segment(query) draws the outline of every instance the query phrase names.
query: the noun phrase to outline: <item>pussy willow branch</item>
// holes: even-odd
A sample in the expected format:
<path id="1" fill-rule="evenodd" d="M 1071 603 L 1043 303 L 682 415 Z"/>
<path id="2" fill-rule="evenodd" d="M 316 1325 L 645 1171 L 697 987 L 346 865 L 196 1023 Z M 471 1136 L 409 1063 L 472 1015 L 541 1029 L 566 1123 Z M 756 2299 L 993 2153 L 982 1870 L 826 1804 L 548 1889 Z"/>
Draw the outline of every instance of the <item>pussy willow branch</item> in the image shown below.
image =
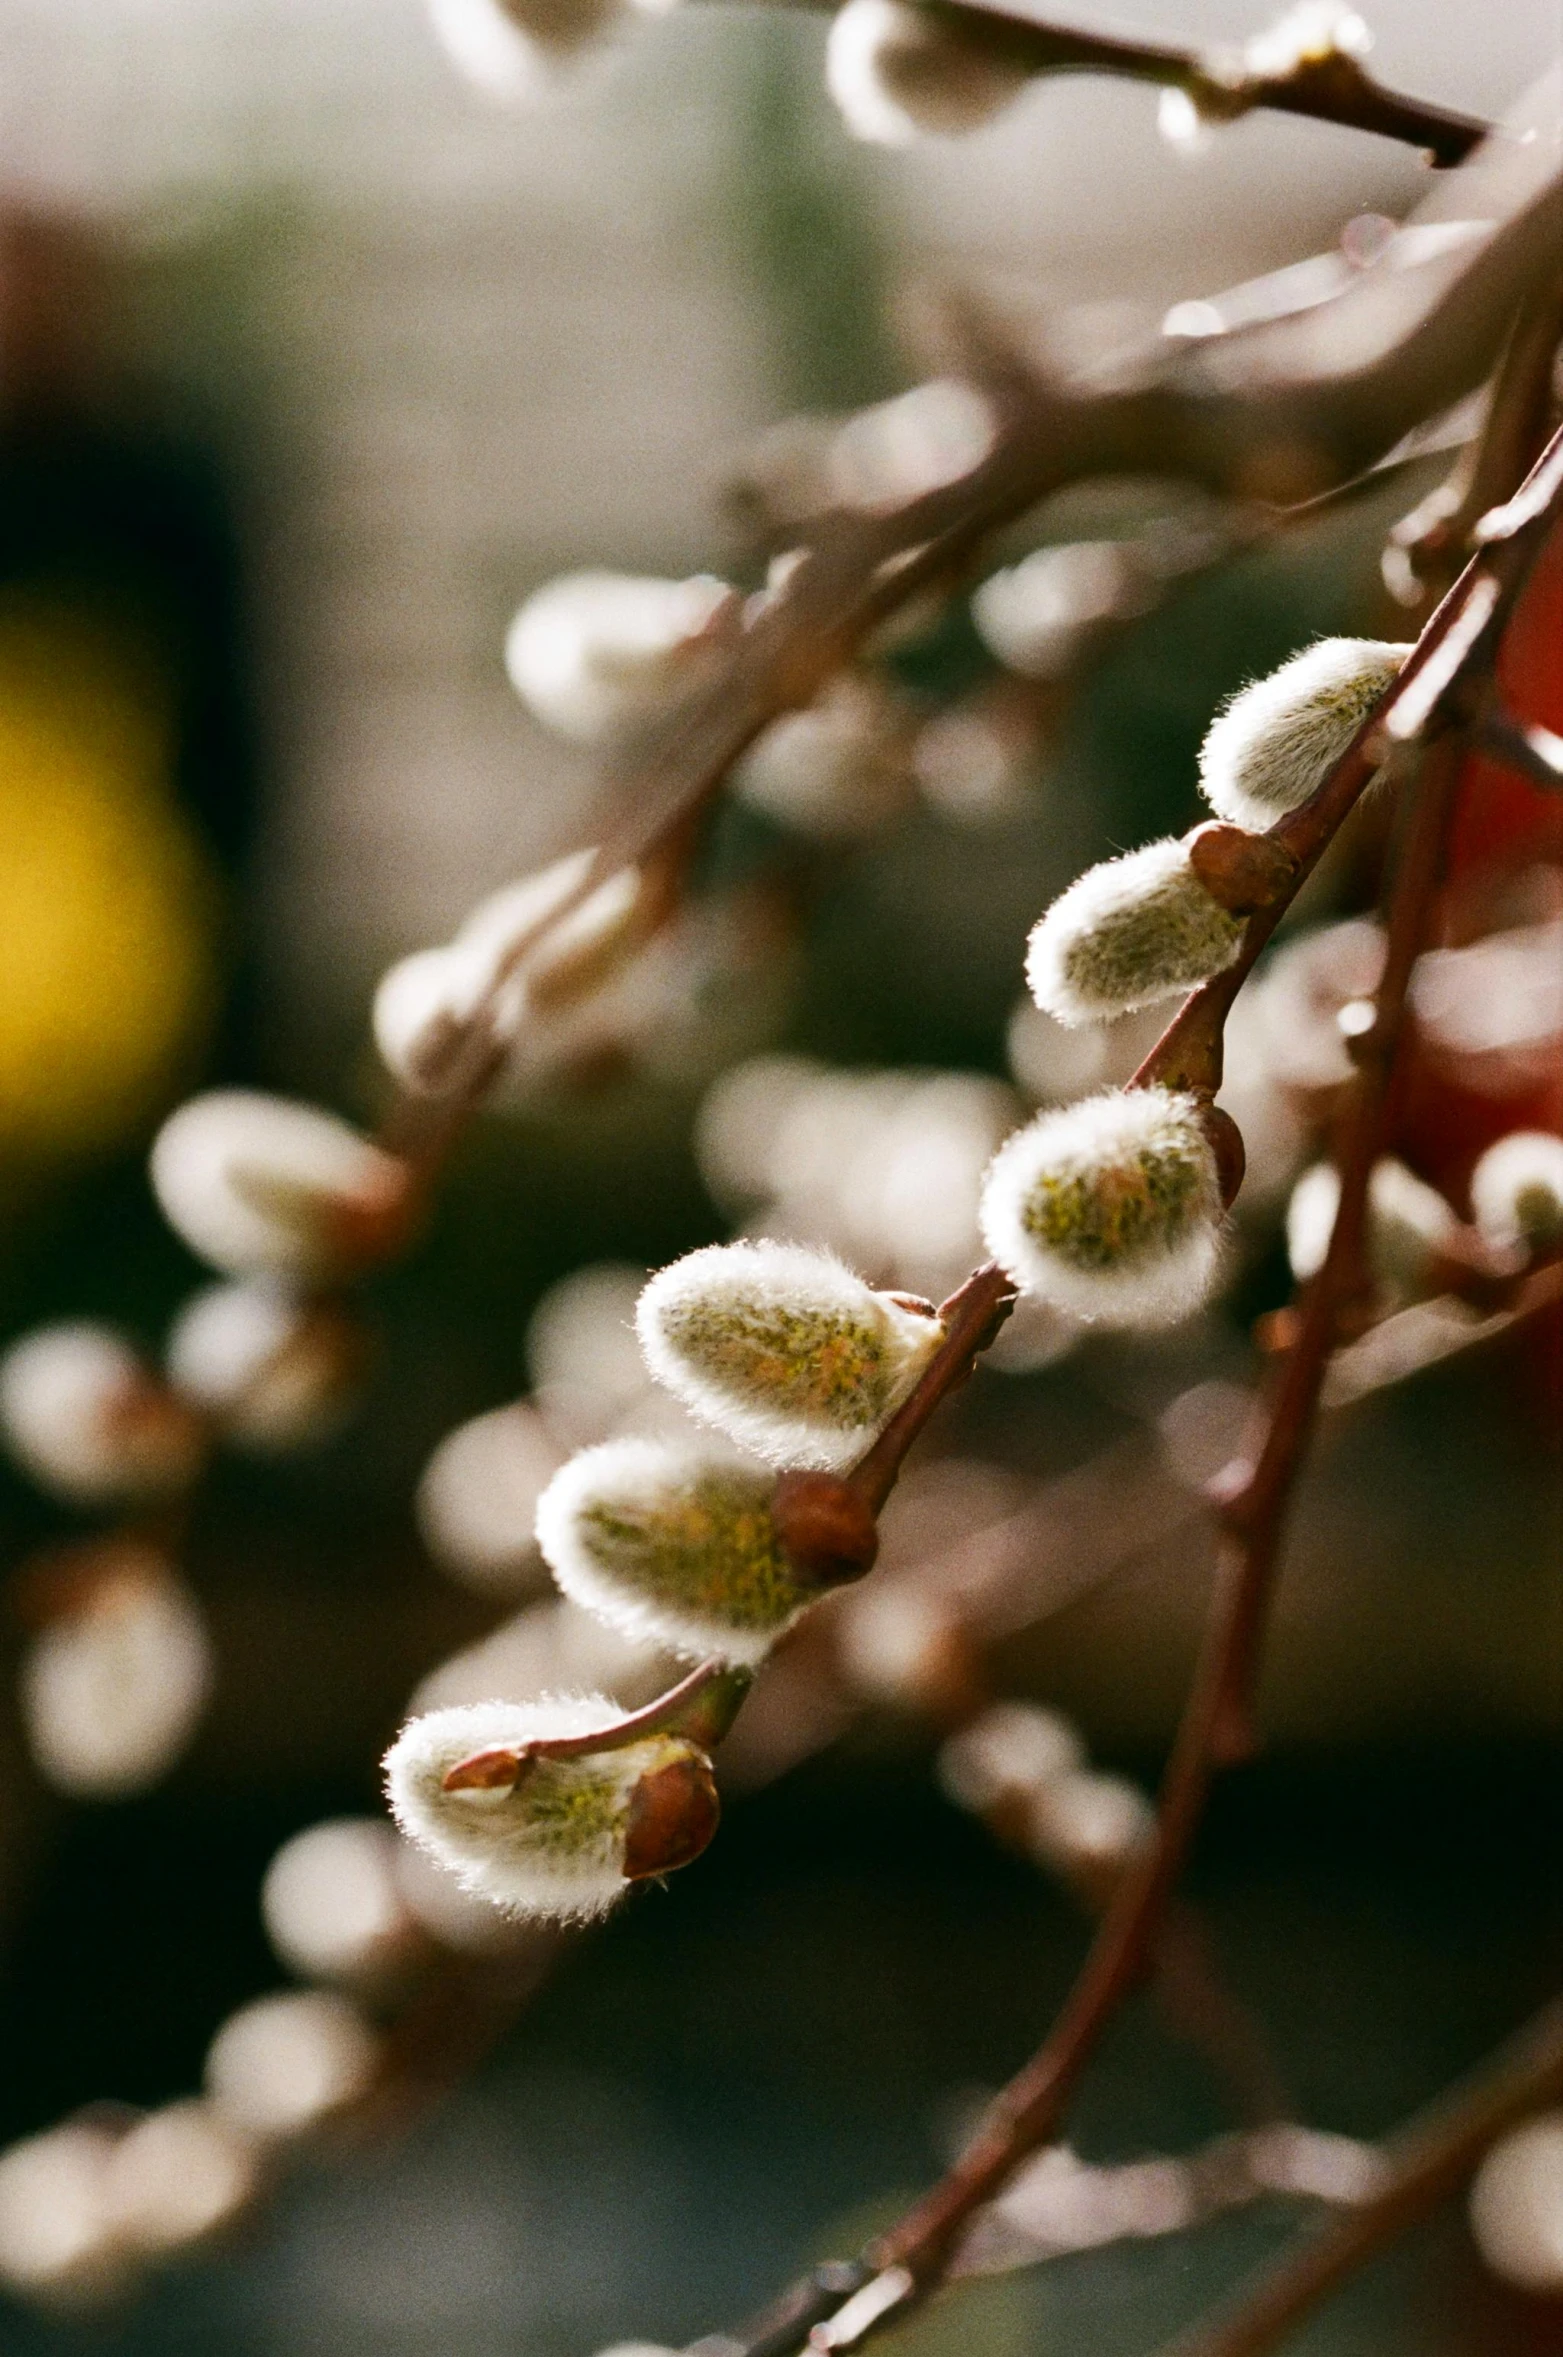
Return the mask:
<path id="1" fill-rule="evenodd" d="M 1023 6 L 1003 6 L 1000 0 L 916 0 L 929 15 L 958 29 L 964 40 L 1033 75 L 1080 71 L 1129 78 L 1184 91 L 1207 121 L 1228 121 L 1256 109 L 1268 109 L 1388 137 L 1426 151 L 1437 165 L 1452 166 L 1463 162 L 1492 126 L 1481 121 L 1390 90 L 1377 83 L 1353 57 L 1339 52 L 1299 60 L 1292 69 L 1274 77 L 1246 73 L 1239 50 L 1232 58 L 1063 27 L 1039 19 Z"/>
<path id="2" fill-rule="evenodd" d="M 1493 222 L 1492 232 L 1410 268 L 1391 252 L 1315 311 L 1196 342 L 1157 338 L 1105 388 L 1088 370 L 1073 379 L 1015 358 L 989 390 L 995 425 L 987 453 L 962 476 L 888 509 L 836 508 L 811 523 L 786 582 L 732 636 L 713 675 L 608 767 L 592 865 L 568 898 L 513 945 L 495 991 L 611 874 L 650 857 L 704 812 L 735 762 L 774 718 L 808 704 L 881 623 L 926 589 L 956 579 L 988 536 L 1064 486 L 1095 475 L 1178 476 L 1240 501 L 1301 502 L 1349 481 L 1382 459 L 1412 428 L 1476 388 L 1494 362 L 1517 308 L 1537 279 L 1551 276 L 1563 223 L 1563 179 L 1546 139 L 1559 100 L 1551 80 L 1538 86 L 1507 128 L 1450 177 L 1414 218 Z M 432 1171 L 500 1068 L 479 1013 L 471 1054 L 444 1097 L 403 1100 L 388 1119 L 387 1135 Z"/>
<path id="3" fill-rule="evenodd" d="M 1504 496 L 1547 431 L 1555 411 L 1554 377 L 1563 324 L 1563 272 L 1561 268 L 1532 288 L 1521 305 L 1493 379 L 1487 416 L 1481 434 L 1466 446 L 1449 475 L 1392 529 L 1383 553 L 1382 568 L 1386 587 L 1412 620 L 1424 618 L 1438 596 L 1448 588 L 1470 553 L 1470 535 L 1480 517 Z"/>
<path id="4" fill-rule="evenodd" d="M 1402 783 L 1400 844 L 1388 911 L 1386 958 L 1371 1029 L 1354 1044 L 1356 1067 L 1339 1148 L 1340 1202 L 1324 1265 L 1303 1296 L 1298 1335 L 1284 1362 L 1264 1441 L 1253 1464 L 1234 1467 L 1211 1488 L 1224 1527 L 1207 1636 L 1163 1784 L 1156 1837 L 1124 1876 L 1066 2006 L 1041 2050 L 991 2106 L 968 2149 L 939 2185 L 847 2267 L 807 2277 L 743 2334 L 695 2344 L 708 2357 L 785 2357 L 805 2340 L 818 2351 L 856 2349 L 939 2282 L 972 2215 L 1001 2188 L 1023 2157 L 1053 2133 L 1102 2033 L 1151 1965 L 1157 1933 L 1197 1830 L 1216 1770 L 1251 1748 L 1251 1702 L 1283 1529 L 1342 1319 L 1361 1283 L 1368 1183 L 1380 1150 L 1412 969 L 1423 942 L 1459 777 L 1463 740 L 1445 727 Z M 1502 628 L 1545 538 L 1563 511 L 1563 432 L 1559 432 L 1506 506 L 1484 518 L 1485 546 L 1435 614 L 1393 688 L 1309 804 L 1271 832 L 1299 856 L 1288 899 L 1355 802 L 1386 745 L 1432 729 L 1478 665 L 1492 666 Z M 1246 946 L 1238 969 L 1197 991 L 1135 1080 L 1160 1079 L 1211 1090 L 1219 1082 L 1221 1025 L 1258 948 Z M 1261 945 L 1281 913 L 1273 906 L 1249 922 Z"/>
<path id="5" fill-rule="evenodd" d="M 1383 2150 L 1385 2172 L 1373 2194 L 1356 2210 L 1333 2218 L 1237 2297 L 1222 2317 L 1193 2329 L 1168 2347 L 1162 2357 L 1268 2357 L 1289 2331 L 1368 2257 L 1459 2189 L 1495 2140 L 1510 2127 L 1563 2096 L 1563 2002 L 1544 2010 L 1479 2072 L 1450 2091 Z"/>

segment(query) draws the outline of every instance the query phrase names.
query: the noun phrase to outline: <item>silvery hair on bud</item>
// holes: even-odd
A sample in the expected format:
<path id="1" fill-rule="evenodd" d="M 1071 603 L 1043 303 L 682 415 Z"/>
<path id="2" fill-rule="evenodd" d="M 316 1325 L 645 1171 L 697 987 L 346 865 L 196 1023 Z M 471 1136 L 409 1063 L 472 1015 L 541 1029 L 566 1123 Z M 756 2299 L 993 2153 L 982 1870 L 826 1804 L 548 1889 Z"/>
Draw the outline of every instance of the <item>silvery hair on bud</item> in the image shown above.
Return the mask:
<path id="1" fill-rule="evenodd" d="M 1412 649 L 1408 645 L 1365 639 L 1329 638 L 1299 653 L 1274 673 L 1236 693 L 1213 721 L 1200 752 L 1200 783 L 1207 800 L 1221 818 L 1260 831 L 1303 804 L 1324 781 L 1378 701 L 1392 685 Z"/>
<path id="2" fill-rule="evenodd" d="M 538 1503 L 537 1540 L 563 1594 L 632 1639 L 657 1644 L 695 1660 L 716 1656 L 741 1665 L 757 1665 L 786 1627 L 814 1599 L 815 1591 L 800 1584 L 775 1530 L 769 1503 L 775 1479 L 767 1469 L 716 1449 L 627 1437 L 581 1451 L 556 1474 Z"/>
<path id="3" fill-rule="evenodd" d="M 1185 842 L 1170 838 L 1087 870 L 1043 915 L 1029 937 L 1025 975 L 1037 1007 L 1068 1026 L 1112 1018 L 1188 990 L 1231 965 L 1243 938 L 1244 922 L 1220 906 L 1194 872 Z"/>
<path id="4" fill-rule="evenodd" d="M 1154 1329 L 1188 1316 L 1207 1297 L 1218 1271 L 1221 1200 L 1217 1163 L 1195 1098 L 1156 1087 L 1108 1093 L 1044 1113 L 1009 1139 L 989 1167 L 982 1198 L 981 1223 L 988 1250 L 1020 1286 L 1078 1317 L 1114 1327 Z"/>
<path id="5" fill-rule="evenodd" d="M 1029 78 L 1025 68 L 1000 59 L 946 21 L 904 0 L 848 0 L 834 18 L 826 49 L 826 85 L 854 137 L 883 145 L 904 146 L 924 134 L 954 136 L 978 129 L 1011 102 Z"/>
<path id="6" fill-rule="evenodd" d="M 937 1320 L 876 1291 L 830 1253 L 799 1245 L 759 1241 L 702 1248 L 656 1273 L 640 1294 L 636 1315 L 637 1336 L 651 1374 L 696 1415 L 775 1464 L 838 1470 L 849 1463 L 910 1391 L 943 1331 Z"/>
<path id="7" fill-rule="evenodd" d="M 1543 1131 L 1517 1131 L 1499 1140 L 1480 1158 L 1470 1179 L 1474 1222 L 1488 1243 L 1500 1250 L 1541 1249 L 1563 1243 L 1563 1138 Z"/>
<path id="8" fill-rule="evenodd" d="M 645 1743 L 572 1760 L 539 1762 L 515 1790 L 445 1791 L 443 1778 L 460 1762 L 482 1751 L 608 1729 L 624 1716 L 621 1707 L 603 1695 L 543 1698 L 529 1703 L 486 1702 L 435 1710 L 408 1722 L 387 1754 L 383 1765 L 388 1802 L 400 1830 L 454 1874 L 463 1888 L 514 1914 L 583 1920 L 606 1912 L 628 1888 L 623 1866 L 627 1800 L 648 1759 Z"/>

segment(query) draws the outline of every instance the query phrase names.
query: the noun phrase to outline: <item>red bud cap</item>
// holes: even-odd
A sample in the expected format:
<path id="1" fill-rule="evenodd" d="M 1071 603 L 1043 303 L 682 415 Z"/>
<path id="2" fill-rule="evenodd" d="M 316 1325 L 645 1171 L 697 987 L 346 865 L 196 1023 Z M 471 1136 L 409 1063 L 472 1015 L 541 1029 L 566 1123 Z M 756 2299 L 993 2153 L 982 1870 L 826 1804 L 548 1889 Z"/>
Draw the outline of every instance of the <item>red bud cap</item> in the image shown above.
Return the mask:
<path id="1" fill-rule="evenodd" d="M 872 1567 L 878 1552 L 878 1531 L 872 1510 L 847 1479 L 826 1472 L 793 1470 L 779 1477 L 772 1502 L 773 1521 L 783 1547 L 798 1572 L 824 1588 L 856 1580 Z"/>
<path id="2" fill-rule="evenodd" d="M 1241 1187 L 1246 1169 L 1246 1149 L 1239 1126 L 1223 1108 L 1212 1105 L 1203 1110 L 1202 1124 L 1214 1155 L 1223 1208 L 1230 1208 Z"/>
<path id="3" fill-rule="evenodd" d="M 1245 916 L 1272 904 L 1292 885 L 1298 863 L 1290 851 L 1267 835 L 1217 820 L 1199 826 L 1186 840 L 1189 863 L 1202 886 L 1230 914 Z"/>
<path id="4" fill-rule="evenodd" d="M 630 1881 L 657 1877 L 690 1863 L 705 1850 L 718 1828 L 720 1805 L 710 1760 L 697 1746 L 681 1746 L 663 1764 L 648 1770 L 636 1784 L 630 1797 L 622 1873 Z"/>

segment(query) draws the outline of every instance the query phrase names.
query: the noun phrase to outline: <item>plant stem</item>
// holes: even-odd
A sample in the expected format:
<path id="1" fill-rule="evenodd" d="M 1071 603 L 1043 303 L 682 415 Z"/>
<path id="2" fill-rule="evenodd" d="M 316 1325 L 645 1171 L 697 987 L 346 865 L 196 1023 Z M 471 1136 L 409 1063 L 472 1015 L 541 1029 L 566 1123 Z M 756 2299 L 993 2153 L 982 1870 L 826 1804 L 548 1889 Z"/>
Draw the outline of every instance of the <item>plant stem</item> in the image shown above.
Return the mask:
<path id="1" fill-rule="evenodd" d="M 1528 2114 L 1556 2101 L 1563 2092 L 1563 2003 L 1553 2003 L 1475 2075 L 1458 2084 L 1384 2149 L 1386 2172 L 1377 2190 L 1357 2209 L 1331 2218 L 1245 2291 L 1221 2315 L 1188 2331 L 1165 2350 L 1162 2357 L 1268 2357 L 1289 2331 L 1362 2262 L 1460 2188 L 1494 2140 Z"/>

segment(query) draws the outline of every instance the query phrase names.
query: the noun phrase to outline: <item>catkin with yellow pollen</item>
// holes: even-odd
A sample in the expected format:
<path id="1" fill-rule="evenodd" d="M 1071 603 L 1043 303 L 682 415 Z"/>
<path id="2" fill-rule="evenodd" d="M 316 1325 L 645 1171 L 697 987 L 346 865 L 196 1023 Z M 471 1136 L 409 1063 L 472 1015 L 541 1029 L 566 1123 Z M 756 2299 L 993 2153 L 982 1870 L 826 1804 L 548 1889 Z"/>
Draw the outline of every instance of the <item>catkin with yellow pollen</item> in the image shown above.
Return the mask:
<path id="1" fill-rule="evenodd" d="M 1211 1288 L 1219 1263 L 1220 1180 L 1216 1159 L 1196 1098 L 1157 1087 L 1104 1094 L 1042 1115 L 1010 1139 L 989 1167 L 980 1211 L 987 1248 L 1019 1285 L 1077 1316 L 1120 1327 L 1156 1327 L 1174 1323 L 1201 1303 Z"/>
<path id="2" fill-rule="evenodd" d="M 758 1241 L 706 1248 L 668 1266 L 649 1281 L 637 1303 L 637 1332 L 650 1372 L 697 1416 L 776 1464 L 830 1469 L 847 1465 L 906 1396 L 942 1335 L 934 1313 L 905 1299 L 877 1292 L 830 1254 L 800 1246 Z"/>
<path id="3" fill-rule="evenodd" d="M 695 1659 L 714 1657 L 753 1666 L 818 1591 L 800 1582 L 780 1542 L 771 1513 L 772 1476 L 762 1468 L 698 1449 L 635 1438 L 607 1442 L 579 1453 L 556 1474 L 538 1503 L 537 1540 L 564 1595 L 634 1639 L 656 1643 Z"/>

